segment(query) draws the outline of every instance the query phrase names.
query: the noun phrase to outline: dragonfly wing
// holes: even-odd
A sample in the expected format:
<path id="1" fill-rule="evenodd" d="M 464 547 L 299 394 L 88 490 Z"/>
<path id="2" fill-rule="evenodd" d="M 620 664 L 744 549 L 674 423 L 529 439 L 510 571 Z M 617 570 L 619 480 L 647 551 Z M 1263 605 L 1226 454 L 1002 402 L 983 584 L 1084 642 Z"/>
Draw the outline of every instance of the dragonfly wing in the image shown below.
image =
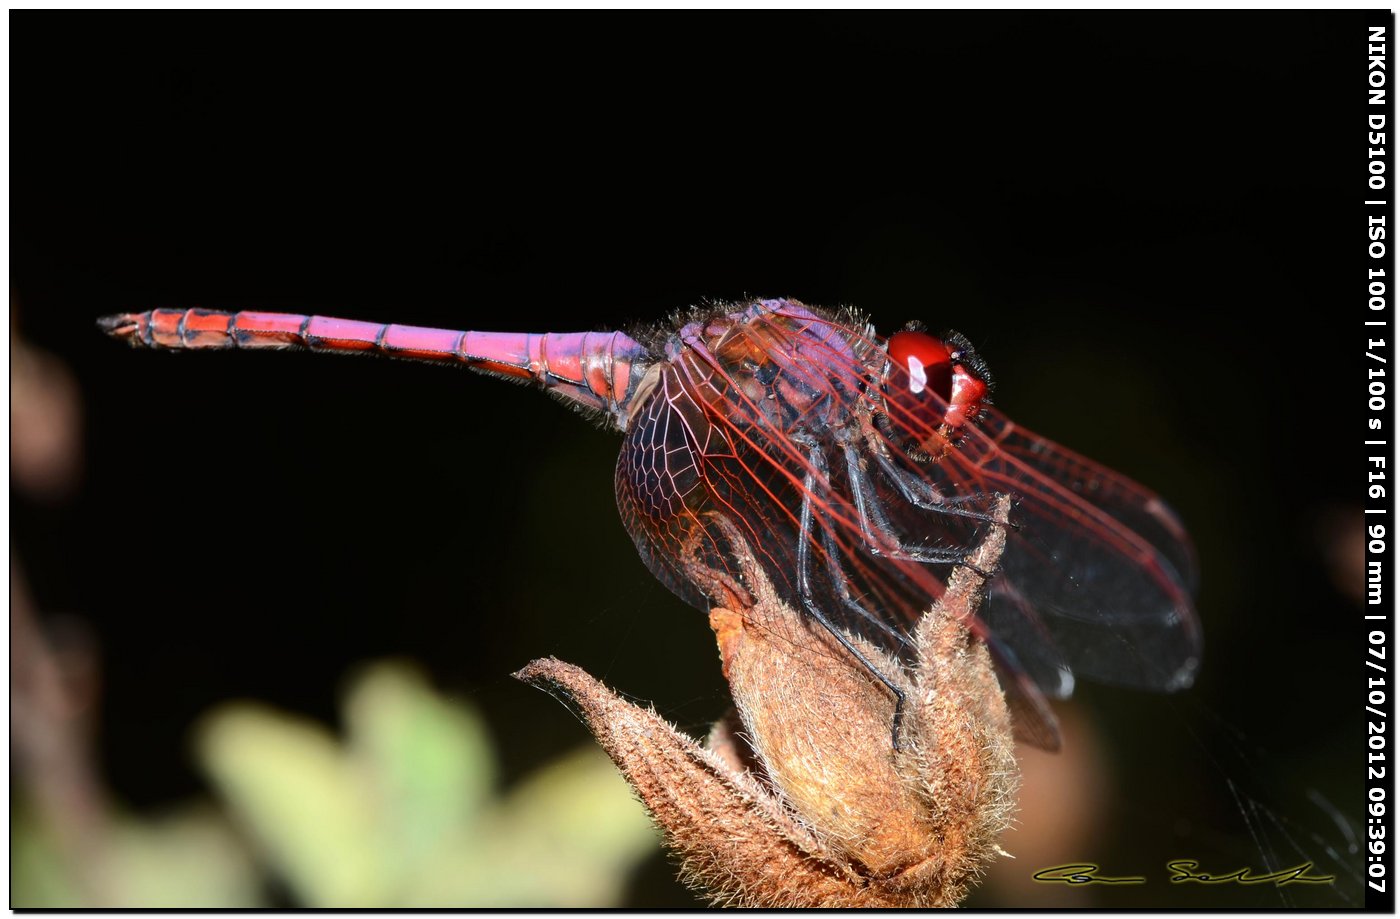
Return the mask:
<path id="1" fill-rule="evenodd" d="M 1190 592 L 1197 590 L 1199 578 L 1195 551 L 1184 526 L 1174 511 L 1158 496 L 1138 483 L 1079 454 L 1032 434 L 994 410 L 987 409 L 980 428 L 996 443 L 1000 451 L 1016 461 L 1022 469 L 1033 471 L 1107 513 L 1151 545 L 1174 572 L 1179 582 Z"/>
<path id="2" fill-rule="evenodd" d="M 1026 432 L 998 414 L 989 413 L 983 424 L 968 430 L 958 448 L 928 468 L 937 486 L 952 494 L 996 492 L 1013 494 L 1012 531 L 984 618 L 990 630 L 1012 649 L 1020 665 L 1051 698 L 1069 695 L 1075 675 L 1134 688 L 1171 691 L 1190 685 L 1200 661 L 1201 639 L 1188 585 L 1195 579 L 1194 555 L 1176 516 L 1152 492 L 1073 453 Z"/>

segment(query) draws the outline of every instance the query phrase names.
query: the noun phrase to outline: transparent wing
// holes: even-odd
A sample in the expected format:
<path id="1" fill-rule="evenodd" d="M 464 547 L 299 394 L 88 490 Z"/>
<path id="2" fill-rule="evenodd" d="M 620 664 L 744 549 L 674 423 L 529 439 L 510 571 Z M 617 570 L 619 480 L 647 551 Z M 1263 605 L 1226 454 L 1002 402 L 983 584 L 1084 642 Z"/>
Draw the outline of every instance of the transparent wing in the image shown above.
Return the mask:
<path id="1" fill-rule="evenodd" d="M 1064 697 L 1073 688 L 1073 674 L 1133 688 L 1170 691 L 1189 686 L 1199 665 L 1202 642 L 1190 594 L 1196 579 L 1194 552 L 1178 518 L 1157 495 L 1140 485 L 1021 428 L 990 409 L 951 454 L 925 468 L 939 490 L 958 497 L 997 492 L 1013 494 L 1012 532 L 985 618 L 987 626 L 1011 648 L 1020 664 L 1049 696 Z"/>

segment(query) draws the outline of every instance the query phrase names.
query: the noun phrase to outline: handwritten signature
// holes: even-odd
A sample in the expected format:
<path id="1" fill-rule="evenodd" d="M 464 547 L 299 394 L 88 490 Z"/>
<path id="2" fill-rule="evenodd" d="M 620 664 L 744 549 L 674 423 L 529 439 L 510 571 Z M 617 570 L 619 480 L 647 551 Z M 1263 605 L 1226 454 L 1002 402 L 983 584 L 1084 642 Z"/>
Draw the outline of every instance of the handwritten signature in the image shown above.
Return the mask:
<path id="1" fill-rule="evenodd" d="M 1086 863 L 1065 865 L 1041 870 L 1033 875 L 1034 880 L 1047 883 L 1059 882 L 1071 885 L 1092 884 L 1139 884 L 1147 882 L 1145 877 L 1116 878 L 1100 876 L 1094 873 L 1100 870 L 1098 865 Z"/>
<path id="2" fill-rule="evenodd" d="M 1168 862 L 1169 880 L 1174 884 L 1192 883 L 1209 884 L 1235 883 L 1244 885 L 1267 884 L 1282 886 L 1293 883 L 1332 883 L 1336 876 L 1315 876 L 1307 873 L 1315 866 L 1310 862 L 1265 874 L 1254 874 L 1252 868 L 1243 868 L 1224 874 L 1214 875 L 1200 871 L 1200 862 L 1184 859 Z M 1098 874 L 1100 866 L 1090 863 L 1057 866 L 1040 870 L 1033 875 L 1034 880 L 1044 883 L 1061 883 L 1069 885 L 1108 884 L 1140 884 L 1148 882 L 1145 877 L 1111 877 Z"/>
<path id="3" fill-rule="evenodd" d="M 1313 868 L 1313 863 L 1309 862 L 1267 874 L 1255 875 L 1252 868 L 1241 868 L 1228 874 L 1216 875 L 1205 873 L 1196 873 L 1201 866 L 1195 860 L 1180 860 L 1167 863 L 1167 868 L 1174 873 L 1170 876 L 1171 883 L 1200 883 L 1204 884 L 1235 883 L 1250 885 L 1271 883 L 1278 887 L 1293 883 L 1333 883 L 1335 876 L 1310 876 L 1306 873 Z"/>
<path id="4" fill-rule="evenodd" d="M 1098 864 L 1059 864 L 1051 869 L 1043 869 L 1030 876 L 1044 884 L 1147 884 L 1147 877 L 1101 877 L 1094 873 L 1099 870 Z"/>

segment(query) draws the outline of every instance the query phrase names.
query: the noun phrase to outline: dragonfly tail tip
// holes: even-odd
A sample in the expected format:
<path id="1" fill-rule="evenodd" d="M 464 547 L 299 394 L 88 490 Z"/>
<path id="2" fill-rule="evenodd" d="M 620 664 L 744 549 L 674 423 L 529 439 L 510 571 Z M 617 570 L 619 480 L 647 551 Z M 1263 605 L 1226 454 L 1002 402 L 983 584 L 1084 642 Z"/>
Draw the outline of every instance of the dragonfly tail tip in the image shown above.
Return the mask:
<path id="1" fill-rule="evenodd" d="M 136 317 L 131 314 L 115 314 L 99 318 L 97 322 L 98 328 L 106 334 L 113 337 L 124 338 L 128 337 L 135 332 L 138 327 Z"/>

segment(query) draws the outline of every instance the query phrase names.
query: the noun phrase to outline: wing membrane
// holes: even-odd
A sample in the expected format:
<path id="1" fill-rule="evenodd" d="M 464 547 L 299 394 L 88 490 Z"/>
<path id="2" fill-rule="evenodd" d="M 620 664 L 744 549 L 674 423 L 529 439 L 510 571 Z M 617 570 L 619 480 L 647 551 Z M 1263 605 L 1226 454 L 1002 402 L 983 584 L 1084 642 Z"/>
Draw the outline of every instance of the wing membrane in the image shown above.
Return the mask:
<path id="1" fill-rule="evenodd" d="M 1014 495 L 1013 520 L 1017 527 L 1002 558 L 1002 576 L 994 584 L 986 624 L 1013 648 L 1022 664 L 1049 695 L 1066 695 L 1065 671 L 1121 686 L 1170 691 L 1189 685 L 1200 662 L 1201 642 L 1189 591 L 1196 578 L 1193 551 L 1177 518 L 1153 492 L 1022 429 L 991 411 L 978 427 L 968 431 L 958 449 L 930 470 L 942 489 L 957 493 L 971 487 Z"/>

